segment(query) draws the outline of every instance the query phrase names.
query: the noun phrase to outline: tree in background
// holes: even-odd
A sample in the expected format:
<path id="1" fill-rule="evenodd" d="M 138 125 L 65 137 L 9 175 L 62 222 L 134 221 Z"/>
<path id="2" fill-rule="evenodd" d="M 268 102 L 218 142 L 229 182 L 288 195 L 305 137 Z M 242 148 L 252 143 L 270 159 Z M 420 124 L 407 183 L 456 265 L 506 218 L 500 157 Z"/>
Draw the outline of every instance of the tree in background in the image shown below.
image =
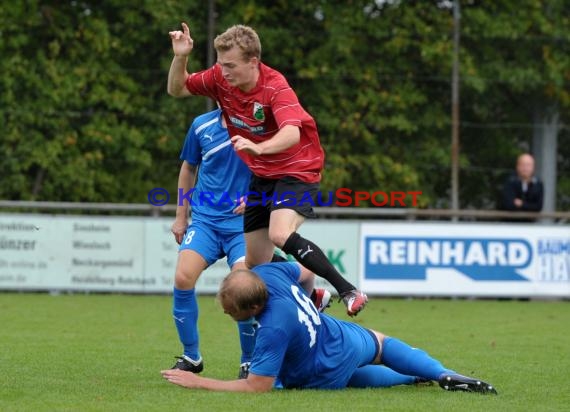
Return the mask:
<path id="1" fill-rule="evenodd" d="M 167 32 L 188 20 L 195 43 L 189 70 L 205 69 L 207 49 L 207 2 L 145 1 L 135 8 L 126 0 L 68 2 L 35 0 L 22 4 L 4 1 L 0 24 L 0 69 L 0 120 L 3 132 L 0 142 L 0 197 L 10 199 L 123 202 L 145 203 L 148 189 L 160 185 L 175 194 L 179 150 L 191 119 L 205 110 L 205 100 L 170 98 L 165 91 L 171 48 Z M 306 108 L 316 118 L 327 157 L 322 189 L 349 187 L 355 190 L 421 190 L 423 207 L 448 207 L 450 179 L 450 90 L 453 24 L 450 1 L 279 0 L 269 3 L 250 0 L 216 0 L 216 34 L 235 23 L 251 24 L 262 36 L 262 61 L 284 72 Z M 568 82 L 570 77 L 568 5 L 562 0 L 506 0 L 502 2 L 462 1 L 461 96 L 461 207 L 493 208 L 498 188 L 520 150 L 530 148 L 537 108 L 556 108 L 559 123 L 559 160 L 558 209 L 570 207 L 570 144 L 567 124 L 569 111 Z"/>
<path id="2" fill-rule="evenodd" d="M 178 16 L 192 13 L 200 17 L 197 21 L 205 21 L 203 9 L 188 10 L 175 1 L 148 1 L 135 8 L 127 1 L 88 2 L 30 1 L 24 2 L 4 2 L 2 18 L 2 42 L 0 46 L 2 76 L 0 82 L 3 91 L 0 97 L 2 132 L 0 168 L 3 178 L 0 197 L 14 199 L 118 202 L 144 202 L 148 189 L 171 180 L 178 165 L 177 152 L 193 113 L 201 111 L 199 102 L 181 105 L 166 96 L 166 80 L 169 40 L 165 32 L 178 24 Z"/>
<path id="3" fill-rule="evenodd" d="M 239 15 L 261 32 L 265 48 L 263 60 L 282 69 L 289 68 L 289 78 L 306 107 L 316 118 L 328 156 L 323 185 L 329 188 L 344 186 L 368 190 L 423 190 L 422 202 L 432 207 L 448 207 L 450 156 L 450 79 L 452 56 L 452 1 L 319 1 L 277 2 L 271 9 L 261 8 L 252 1 L 242 1 L 230 10 L 222 7 L 225 26 Z M 493 208 L 505 176 L 512 171 L 514 159 L 520 151 L 530 149 L 537 108 L 557 107 L 561 125 L 568 116 L 568 20 L 564 1 L 463 2 L 461 62 L 462 66 L 461 101 L 461 207 Z M 564 160 L 569 156 L 567 128 L 562 127 L 560 134 L 559 170 L 566 171 Z M 559 208 L 568 205 L 568 184 L 563 173 L 559 173 Z M 287 13 L 295 19 L 282 19 Z M 266 46 L 273 41 L 278 47 Z"/>

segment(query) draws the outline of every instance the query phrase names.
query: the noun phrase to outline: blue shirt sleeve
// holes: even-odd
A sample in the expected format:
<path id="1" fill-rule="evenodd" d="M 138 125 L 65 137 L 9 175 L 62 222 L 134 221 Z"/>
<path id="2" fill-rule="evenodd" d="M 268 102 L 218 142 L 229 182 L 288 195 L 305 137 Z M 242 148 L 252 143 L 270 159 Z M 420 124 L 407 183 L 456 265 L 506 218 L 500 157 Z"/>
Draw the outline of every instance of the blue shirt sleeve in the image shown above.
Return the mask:
<path id="1" fill-rule="evenodd" d="M 201 148 L 199 138 L 195 131 L 195 127 L 194 122 L 189 129 L 186 136 L 184 144 L 182 150 L 180 154 L 180 159 L 185 161 L 192 165 L 198 165 L 201 161 L 202 154 L 201 153 Z"/>
<path id="2" fill-rule="evenodd" d="M 296 262 L 281 262 L 277 263 L 273 262 L 257 266 L 252 270 L 259 275 L 266 281 L 270 279 L 276 279 L 280 283 L 282 283 L 289 288 L 290 283 L 298 283 L 301 273 L 300 264 Z"/>
<path id="3" fill-rule="evenodd" d="M 250 368 L 250 372 L 256 375 L 276 377 L 279 373 L 288 347 L 288 338 L 285 332 L 281 329 L 271 326 L 263 326 L 258 329 L 257 333 L 255 347 Z"/>
<path id="4" fill-rule="evenodd" d="M 301 275 L 301 273 L 300 264 L 295 262 L 289 262 L 285 265 L 289 266 L 287 268 L 287 272 L 290 277 L 294 282 L 298 282 Z"/>

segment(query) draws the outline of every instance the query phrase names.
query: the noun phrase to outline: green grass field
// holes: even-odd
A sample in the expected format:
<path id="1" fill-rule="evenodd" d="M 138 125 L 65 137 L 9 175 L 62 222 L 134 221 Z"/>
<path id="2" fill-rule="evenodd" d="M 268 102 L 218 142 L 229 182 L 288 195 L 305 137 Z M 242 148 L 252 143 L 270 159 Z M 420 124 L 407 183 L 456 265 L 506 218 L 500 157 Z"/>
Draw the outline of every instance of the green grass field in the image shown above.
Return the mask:
<path id="1" fill-rule="evenodd" d="M 570 302 L 554 302 L 374 299 L 357 319 L 360 324 L 400 338 L 415 346 L 423 348 L 450 368 L 488 380 L 499 390 L 499 396 L 445 392 L 437 386 L 425 387 L 410 386 L 381 389 L 326 391 L 275 391 L 265 394 L 244 394 L 218 393 L 186 389 L 167 383 L 158 372 L 171 366 L 181 351 L 170 313 L 172 300 L 166 296 L 15 294 L 0 294 L 0 411 L 155 411 L 216 411 L 225 410 L 248 411 L 347 411 L 370 410 L 405 411 L 535 411 L 570 411 Z M 220 309 L 213 297 L 201 297 L 199 302 L 202 351 L 205 362 L 204 376 L 231 379 L 236 376 L 239 364 L 239 348 L 236 325 Z M 334 303 L 329 312 L 346 319 L 342 305 Z"/>

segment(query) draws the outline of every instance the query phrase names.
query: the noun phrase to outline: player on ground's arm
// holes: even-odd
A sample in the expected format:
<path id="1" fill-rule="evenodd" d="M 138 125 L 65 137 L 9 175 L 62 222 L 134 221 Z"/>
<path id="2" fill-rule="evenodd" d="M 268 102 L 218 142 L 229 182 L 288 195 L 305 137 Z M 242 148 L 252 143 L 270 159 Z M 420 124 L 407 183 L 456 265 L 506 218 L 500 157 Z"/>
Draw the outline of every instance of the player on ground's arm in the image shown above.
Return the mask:
<path id="1" fill-rule="evenodd" d="M 203 362 L 199 348 L 199 338 L 197 326 L 198 308 L 195 292 L 195 286 L 198 278 L 205 269 L 219 259 L 227 256 L 228 264 L 232 270 L 245 269 L 245 240 L 243 234 L 243 217 L 239 212 L 242 207 L 236 207 L 232 202 L 247 191 L 250 173 L 246 166 L 233 151 L 220 109 L 198 116 L 193 122 L 187 134 L 180 157 L 183 162 L 179 173 L 178 186 L 180 191 L 175 221 L 172 226 L 172 232 L 180 246 L 175 275 L 173 295 L 173 315 L 180 340 L 185 350 L 173 367 L 197 373 L 203 371 Z M 255 319 L 245 319 L 238 322 L 238 327 L 242 352 L 241 358 L 240 375 L 245 376 L 252 354 L 254 343 Z M 322 289 L 313 290 L 313 297 L 317 305 L 326 306 L 330 297 L 328 292 Z M 189 201 L 192 201 L 192 223 L 188 225 Z M 198 177 L 196 186 L 196 170 L 199 166 Z M 193 188 L 193 196 L 188 196 Z"/>
<path id="2" fill-rule="evenodd" d="M 163 376 L 171 382 L 185 387 L 227 391 L 252 392 L 262 392 L 271 390 L 277 377 L 286 388 L 312 388 L 335 389 L 347 387 L 382 387 L 416 382 L 417 378 L 436 381 L 445 390 L 475 392 L 497 394 L 493 386 L 477 379 L 460 375 L 449 369 L 420 349 L 414 348 L 399 340 L 350 322 L 341 321 L 316 311 L 315 307 L 302 291 L 303 278 L 296 263 L 271 263 L 258 266 L 253 271 L 243 270 L 231 272 L 223 281 L 218 295 L 225 313 L 238 321 L 254 316 L 260 325 L 257 331 L 254 354 L 248 378 L 244 380 L 226 381 L 205 378 L 181 371 L 162 371 Z"/>
<path id="3" fill-rule="evenodd" d="M 305 218 L 314 216 L 312 206 L 319 187 L 324 160 L 324 154 L 314 120 L 301 106 L 296 95 L 282 74 L 260 62 L 261 46 L 257 33 L 249 27 L 240 25 L 232 27 L 216 38 L 217 64 L 204 71 L 188 74 L 186 68 L 193 45 L 188 26 L 182 22 L 183 31 L 170 32 L 174 54 L 168 78 L 168 93 L 177 97 L 196 95 L 208 96 L 218 101 L 228 122 L 228 128 L 235 149 L 253 173 L 249 187 L 250 191 L 257 192 L 258 196 L 248 197 L 244 220 L 244 230 L 246 238 L 246 265 L 250 267 L 271 261 L 275 245 L 294 257 L 306 268 L 329 281 L 341 296 L 350 316 L 356 315 L 366 304 L 368 297 L 340 275 L 317 245 L 296 233 Z"/>

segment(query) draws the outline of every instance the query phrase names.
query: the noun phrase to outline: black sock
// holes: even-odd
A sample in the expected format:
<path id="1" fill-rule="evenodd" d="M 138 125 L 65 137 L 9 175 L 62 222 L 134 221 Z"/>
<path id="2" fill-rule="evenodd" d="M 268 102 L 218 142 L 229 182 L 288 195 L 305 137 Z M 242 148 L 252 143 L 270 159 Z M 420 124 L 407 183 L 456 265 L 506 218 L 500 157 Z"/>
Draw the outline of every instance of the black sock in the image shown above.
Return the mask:
<path id="1" fill-rule="evenodd" d="M 284 252 L 295 257 L 295 259 L 305 267 L 314 273 L 330 282 L 332 286 L 336 289 L 340 296 L 356 288 L 341 275 L 330 262 L 320 248 L 312 242 L 302 237 L 294 231 L 289 237 L 282 248 Z"/>

